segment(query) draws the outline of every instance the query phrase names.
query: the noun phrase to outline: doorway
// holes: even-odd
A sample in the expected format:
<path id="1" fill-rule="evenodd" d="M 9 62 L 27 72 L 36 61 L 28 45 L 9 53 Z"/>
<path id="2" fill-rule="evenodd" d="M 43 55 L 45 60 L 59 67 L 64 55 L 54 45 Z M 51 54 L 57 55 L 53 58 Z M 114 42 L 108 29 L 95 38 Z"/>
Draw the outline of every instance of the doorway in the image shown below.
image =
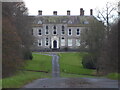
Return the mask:
<path id="1" fill-rule="evenodd" d="M 55 39 L 53 42 L 53 48 L 56 49 L 57 49 L 57 41 Z"/>

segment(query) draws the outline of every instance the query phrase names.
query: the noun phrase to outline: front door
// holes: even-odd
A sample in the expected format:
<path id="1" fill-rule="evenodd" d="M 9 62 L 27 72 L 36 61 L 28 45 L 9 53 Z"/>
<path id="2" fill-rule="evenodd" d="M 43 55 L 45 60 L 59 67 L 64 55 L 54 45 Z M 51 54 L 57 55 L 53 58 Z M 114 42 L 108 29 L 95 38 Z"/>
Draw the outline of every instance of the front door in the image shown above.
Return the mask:
<path id="1" fill-rule="evenodd" d="M 53 48 L 56 49 L 57 49 L 57 41 L 55 39 L 53 42 Z"/>

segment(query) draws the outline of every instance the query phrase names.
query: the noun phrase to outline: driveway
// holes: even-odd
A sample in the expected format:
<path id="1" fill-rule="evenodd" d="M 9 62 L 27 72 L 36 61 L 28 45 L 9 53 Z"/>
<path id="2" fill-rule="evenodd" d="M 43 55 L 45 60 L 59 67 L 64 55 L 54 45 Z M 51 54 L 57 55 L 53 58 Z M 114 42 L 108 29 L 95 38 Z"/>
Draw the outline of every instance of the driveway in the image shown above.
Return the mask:
<path id="1" fill-rule="evenodd" d="M 105 78 L 60 78 L 60 73 L 59 62 L 58 64 L 59 60 L 59 56 L 58 56 L 55 54 L 43 54 L 46 55 L 52 56 L 52 78 L 46 78 L 34 80 L 33 82 L 28 84 L 23 87 L 24 88 L 118 88 L 118 82 L 117 80 L 113 80 Z"/>

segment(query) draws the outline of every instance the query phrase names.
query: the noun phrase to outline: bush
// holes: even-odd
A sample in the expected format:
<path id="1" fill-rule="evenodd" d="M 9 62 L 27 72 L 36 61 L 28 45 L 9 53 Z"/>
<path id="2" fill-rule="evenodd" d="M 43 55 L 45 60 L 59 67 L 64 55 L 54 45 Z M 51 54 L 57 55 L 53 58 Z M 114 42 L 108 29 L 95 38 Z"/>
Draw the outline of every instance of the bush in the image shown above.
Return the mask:
<path id="1" fill-rule="evenodd" d="M 24 50 L 24 60 L 32 60 L 33 56 L 32 57 L 32 52 L 30 50 L 26 50 L 25 52 Z"/>
<path id="2" fill-rule="evenodd" d="M 89 54 L 88 54 L 84 56 L 82 60 L 82 64 L 84 68 L 91 69 L 96 69 L 96 59 L 97 59 L 95 55 Z"/>

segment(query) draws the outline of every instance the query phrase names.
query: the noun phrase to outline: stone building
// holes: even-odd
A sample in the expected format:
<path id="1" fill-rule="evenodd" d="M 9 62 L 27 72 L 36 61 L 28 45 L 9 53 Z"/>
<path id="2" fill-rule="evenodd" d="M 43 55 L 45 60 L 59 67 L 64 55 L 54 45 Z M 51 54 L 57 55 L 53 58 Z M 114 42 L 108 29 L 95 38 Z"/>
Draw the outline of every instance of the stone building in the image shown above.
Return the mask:
<path id="1" fill-rule="evenodd" d="M 38 11 L 38 15 L 33 17 L 34 22 L 33 23 L 32 34 L 35 38 L 35 41 L 32 48 L 34 50 L 40 51 L 43 50 L 51 51 L 52 50 L 78 50 L 81 44 L 80 43 L 80 35 L 81 31 L 85 28 L 89 26 L 89 20 L 96 18 L 93 15 L 93 11 L 94 10 L 90 9 L 90 15 L 84 15 L 84 11 L 83 8 L 80 8 L 80 15 L 70 15 L 70 10 L 67 11 L 67 15 L 57 15 L 57 11 L 53 11 L 53 15 L 42 15 L 42 11 L 40 10 Z"/>

